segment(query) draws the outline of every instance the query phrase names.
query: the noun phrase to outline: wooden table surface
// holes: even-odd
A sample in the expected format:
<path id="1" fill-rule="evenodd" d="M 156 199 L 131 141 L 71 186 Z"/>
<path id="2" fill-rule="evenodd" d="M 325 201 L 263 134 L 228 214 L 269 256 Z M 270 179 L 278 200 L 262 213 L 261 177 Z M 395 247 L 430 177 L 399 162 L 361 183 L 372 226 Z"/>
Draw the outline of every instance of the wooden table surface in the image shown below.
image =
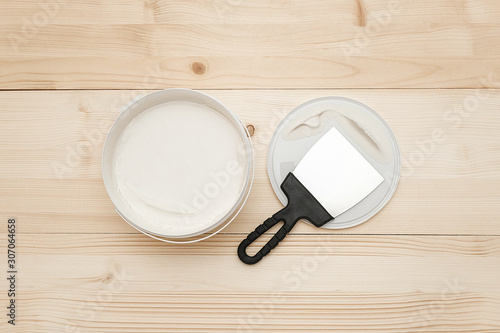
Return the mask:
<path id="1" fill-rule="evenodd" d="M 304 332 L 309 331 L 364 332 L 500 332 L 500 20 L 500 2 L 493 0 L 391 0 L 251 1 L 233 0 L 7 0 L 0 5 L 0 199 L 2 269 L 7 277 L 7 219 L 16 218 L 16 326 L 7 323 L 9 281 L 2 277 L 0 284 L 1 332 Z M 100 164 L 103 139 L 121 107 L 138 94 L 173 87 L 200 89 L 219 99 L 255 129 L 256 175 L 250 197 L 241 214 L 223 233 L 190 246 L 165 244 L 138 233 L 116 214 L 102 183 Z M 296 106 L 313 98 L 330 95 L 351 97 L 374 108 L 391 125 L 399 143 L 403 160 L 403 177 L 391 202 L 371 220 L 357 227 L 341 230 L 320 230 L 301 223 L 270 256 L 254 267 L 241 264 L 236 255 L 236 246 L 249 231 L 280 207 L 266 175 L 266 154 L 271 135 L 282 117 Z"/>

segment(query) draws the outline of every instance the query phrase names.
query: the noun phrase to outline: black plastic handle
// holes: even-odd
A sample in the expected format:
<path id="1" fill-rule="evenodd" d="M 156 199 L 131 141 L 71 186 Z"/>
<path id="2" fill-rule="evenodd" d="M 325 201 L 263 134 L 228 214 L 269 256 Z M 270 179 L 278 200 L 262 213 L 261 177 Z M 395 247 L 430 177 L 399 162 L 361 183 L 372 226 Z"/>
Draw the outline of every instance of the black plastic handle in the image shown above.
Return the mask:
<path id="1" fill-rule="evenodd" d="M 291 230 L 298 220 L 291 222 L 281 219 L 274 218 L 275 216 L 283 212 L 286 208 L 266 220 L 265 222 L 260 225 L 245 238 L 240 244 L 238 248 L 238 255 L 241 261 L 250 265 L 259 262 L 262 258 L 270 253 L 286 236 Z M 253 256 L 249 256 L 246 252 L 246 248 L 256 240 L 279 222 L 280 222 L 283 220 L 284 224 L 272 238 Z"/>
<path id="2" fill-rule="evenodd" d="M 289 173 L 283 182 L 281 188 L 289 200 L 287 206 L 275 214 L 260 225 L 243 240 L 238 247 L 238 255 L 241 261 L 250 265 L 257 263 L 281 242 L 292 229 L 299 220 L 304 218 L 308 220 L 317 227 L 320 227 L 333 218 L 325 209 L 291 172 Z M 246 252 L 247 247 L 279 222 L 283 222 L 283 226 L 278 231 L 254 256 L 249 256 Z"/>

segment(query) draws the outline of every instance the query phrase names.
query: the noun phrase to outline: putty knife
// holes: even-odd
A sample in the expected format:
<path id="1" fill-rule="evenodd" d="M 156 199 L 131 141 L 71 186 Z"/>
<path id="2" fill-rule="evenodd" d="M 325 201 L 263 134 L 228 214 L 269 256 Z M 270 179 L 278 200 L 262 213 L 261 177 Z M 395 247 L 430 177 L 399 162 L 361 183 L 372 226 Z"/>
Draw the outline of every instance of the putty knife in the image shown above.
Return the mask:
<path id="1" fill-rule="evenodd" d="M 385 180 L 379 173 L 347 140 L 336 128 L 332 128 L 314 144 L 291 173 L 287 175 L 281 186 L 288 200 L 287 205 L 260 225 L 241 242 L 238 248 L 238 255 L 241 261 L 247 264 L 256 264 L 282 241 L 300 219 L 305 219 L 311 222 L 315 227 L 320 227 L 357 204 Z M 245 249 L 260 236 L 279 222 L 283 222 L 283 226 L 279 230 L 255 256 L 248 256 Z"/>

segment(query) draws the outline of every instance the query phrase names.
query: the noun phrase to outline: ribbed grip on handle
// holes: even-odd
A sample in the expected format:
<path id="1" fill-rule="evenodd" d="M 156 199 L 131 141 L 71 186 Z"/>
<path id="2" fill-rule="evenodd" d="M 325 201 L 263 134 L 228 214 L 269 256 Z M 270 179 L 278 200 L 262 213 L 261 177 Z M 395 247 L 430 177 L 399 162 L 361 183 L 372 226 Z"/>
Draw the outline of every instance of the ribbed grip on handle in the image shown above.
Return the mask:
<path id="1" fill-rule="evenodd" d="M 286 222 L 283 225 L 275 235 L 267 242 L 265 246 L 260 249 L 254 256 L 249 256 L 246 252 L 246 248 L 280 221 L 273 216 L 269 218 L 248 235 L 240 244 L 238 248 L 238 255 L 241 261 L 247 264 L 254 264 L 261 260 L 265 256 L 269 254 L 279 243 L 279 242 L 283 240 L 291 229 Z"/>

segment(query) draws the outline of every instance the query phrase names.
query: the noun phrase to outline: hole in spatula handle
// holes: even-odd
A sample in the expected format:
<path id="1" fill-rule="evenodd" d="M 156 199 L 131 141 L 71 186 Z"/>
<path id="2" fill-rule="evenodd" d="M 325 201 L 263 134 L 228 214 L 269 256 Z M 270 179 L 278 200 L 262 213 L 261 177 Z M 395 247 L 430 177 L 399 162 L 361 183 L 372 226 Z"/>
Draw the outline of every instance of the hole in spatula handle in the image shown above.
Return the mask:
<path id="1" fill-rule="evenodd" d="M 282 222 L 274 217 L 274 216 L 269 218 L 248 235 L 246 239 L 241 242 L 238 248 L 238 255 L 241 261 L 249 265 L 257 263 L 273 249 L 284 239 L 293 226 L 293 225 L 288 224 L 284 221 L 283 225 L 277 232 L 255 255 L 251 256 L 247 254 L 247 248 L 256 240 L 279 222 Z"/>

